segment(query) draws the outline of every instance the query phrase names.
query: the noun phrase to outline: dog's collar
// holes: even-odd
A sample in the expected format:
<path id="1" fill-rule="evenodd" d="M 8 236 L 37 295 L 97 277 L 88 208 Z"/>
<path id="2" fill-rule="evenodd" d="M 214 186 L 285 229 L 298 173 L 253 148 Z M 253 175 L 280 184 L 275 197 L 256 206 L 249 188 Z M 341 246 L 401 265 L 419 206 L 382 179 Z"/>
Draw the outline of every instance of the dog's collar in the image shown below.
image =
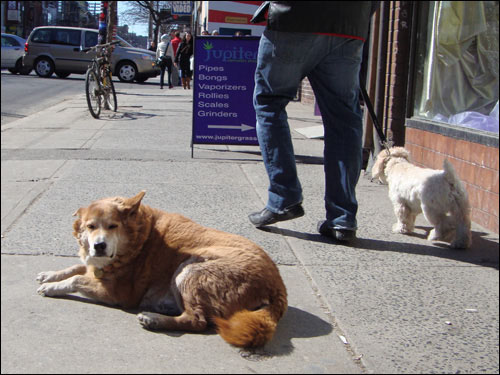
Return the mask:
<path id="1" fill-rule="evenodd" d="M 97 268 L 95 268 L 93 274 L 94 272 L 94 276 L 99 279 L 103 277 L 104 272 L 103 269 Z"/>
<path id="2" fill-rule="evenodd" d="M 94 268 L 94 272 L 93 270 L 94 276 L 98 279 L 99 279 L 103 277 L 105 272 L 107 272 L 111 271 L 112 267 L 113 266 L 109 265 L 102 268 Z"/>

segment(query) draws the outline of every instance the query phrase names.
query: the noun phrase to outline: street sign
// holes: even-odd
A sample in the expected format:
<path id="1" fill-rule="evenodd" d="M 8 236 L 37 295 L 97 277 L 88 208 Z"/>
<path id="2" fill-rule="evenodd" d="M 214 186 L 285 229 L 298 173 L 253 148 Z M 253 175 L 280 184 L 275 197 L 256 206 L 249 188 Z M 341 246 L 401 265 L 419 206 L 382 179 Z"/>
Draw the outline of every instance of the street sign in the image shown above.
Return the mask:
<path id="1" fill-rule="evenodd" d="M 192 11 L 192 1 L 172 1 L 171 4 L 171 14 L 174 15 L 191 15 Z"/>
<path id="2" fill-rule="evenodd" d="M 258 51 L 259 37 L 196 36 L 194 50 L 193 125 L 192 144 L 258 145 L 256 130 L 256 117 L 253 105 L 254 76 Z"/>

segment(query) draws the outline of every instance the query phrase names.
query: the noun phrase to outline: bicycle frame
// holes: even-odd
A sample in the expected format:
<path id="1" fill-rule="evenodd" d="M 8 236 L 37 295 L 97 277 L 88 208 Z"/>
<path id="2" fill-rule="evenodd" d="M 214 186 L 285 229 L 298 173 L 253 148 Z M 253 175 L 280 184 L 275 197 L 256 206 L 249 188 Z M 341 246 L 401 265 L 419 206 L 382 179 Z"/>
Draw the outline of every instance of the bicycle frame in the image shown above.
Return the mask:
<path id="1" fill-rule="evenodd" d="M 116 41 L 115 42 L 99 45 L 82 50 L 86 52 L 93 50 L 96 51 L 96 57 L 93 58 L 86 74 L 86 89 L 87 101 L 90 113 L 93 117 L 98 118 L 101 110 L 101 96 L 104 100 L 104 108 L 116 111 L 117 107 L 116 95 L 113 83 L 111 78 L 112 76 L 110 61 L 111 47 L 120 42 Z M 90 87 L 91 82 L 94 82 L 96 87 Z M 96 108 L 92 105 L 96 103 Z"/>

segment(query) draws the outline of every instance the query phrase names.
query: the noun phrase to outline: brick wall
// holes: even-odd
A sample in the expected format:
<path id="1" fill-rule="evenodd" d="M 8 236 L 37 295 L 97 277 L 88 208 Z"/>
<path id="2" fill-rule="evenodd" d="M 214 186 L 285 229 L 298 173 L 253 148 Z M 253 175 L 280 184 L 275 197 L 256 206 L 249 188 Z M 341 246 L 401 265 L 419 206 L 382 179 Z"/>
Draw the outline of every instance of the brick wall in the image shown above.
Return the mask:
<path id="1" fill-rule="evenodd" d="M 407 88 L 410 45 L 410 36 L 411 2 L 405 1 L 390 1 L 390 18 L 387 51 L 386 73 L 385 86 L 385 103 L 383 119 L 384 123 L 384 127 L 388 129 L 387 135 L 389 140 L 393 141 L 395 145 L 404 145 L 405 135 L 406 95 Z"/>
<path id="2" fill-rule="evenodd" d="M 469 196 L 471 208 L 471 220 L 491 231 L 499 234 L 499 153 L 497 147 L 489 147 L 476 143 L 457 139 L 425 130 L 410 128 L 406 128 L 406 140 L 405 147 L 410 151 L 414 164 L 421 166 L 436 169 L 442 169 L 444 157 L 448 159 L 454 167 L 459 177 L 464 183 Z"/>

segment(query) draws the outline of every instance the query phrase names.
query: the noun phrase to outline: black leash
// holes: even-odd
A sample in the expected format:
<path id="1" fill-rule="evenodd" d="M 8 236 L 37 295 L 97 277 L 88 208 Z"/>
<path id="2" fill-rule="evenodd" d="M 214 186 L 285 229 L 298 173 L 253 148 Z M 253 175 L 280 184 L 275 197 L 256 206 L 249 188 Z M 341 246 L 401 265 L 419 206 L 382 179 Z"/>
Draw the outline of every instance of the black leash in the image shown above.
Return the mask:
<path id="1" fill-rule="evenodd" d="M 381 142 L 381 145 L 387 149 L 388 151 L 391 146 L 392 145 L 388 142 L 376 115 L 374 111 L 372 103 L 365 88 L 364 84 L 361 84 L 360 87 L 363 98 L 366 106 L 373 122 Z"/>

